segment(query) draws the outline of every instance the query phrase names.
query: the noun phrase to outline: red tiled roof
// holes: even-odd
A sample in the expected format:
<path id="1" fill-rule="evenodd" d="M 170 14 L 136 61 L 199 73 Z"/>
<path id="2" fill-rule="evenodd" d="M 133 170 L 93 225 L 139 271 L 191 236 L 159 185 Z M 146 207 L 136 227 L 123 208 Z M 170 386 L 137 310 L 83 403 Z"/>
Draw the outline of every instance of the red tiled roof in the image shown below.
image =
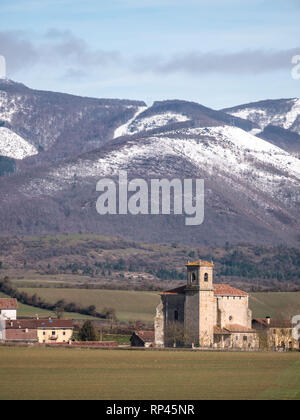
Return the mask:
<path id="1" fill-rule="evenodd" d="M 37 341 L 37 330 L 28 330 L 28 332 L 25 332 L 27 331 L 22 329 L 18 330 L 11 330 L 11 329 L 6 331 L 5 336 L 6 341 Z"/>
<path id="2" fill-rule="evenodd" d="M 154 331 L 136 331 L 135 334 L 137 336 L 144 342 L 151 342 L 151 343 L 155 341 L 155 338 Z"/>
<path id="3" fill-rule="evenodd" d="M 18 307 L 18 303 L 16 299 L 10 298 L 1 298 L 0 301 L 0 310 L 16 310 Z"/>
<path id="4" fill-rule="evenodd" d="M 56 319 L 52 320 L 46 319 L 23 319 L 25 320 L 6 321 L 6 329 L 36 329 L 40 328 L 41 329 L 66 328 L 70 329 L 73 328 L 73 324 L 72 320 L 68 320 Z"/>
<path id="5" fill-rule="evenodd" d="M 256 323 L 266 328 L 293 328 L 293 325 L 291 320 L 283 319 L 270 319 L 269 324 L 267 318 L 255 318 L 257 319 L 253 319 L 253 323 Z"/>
<path id="6" fill-rule="evenodd" d="M 244 296 L 248 296 L 248 293 L 245 292 L 226 284 L 215 284 L 213 286 L 214 288 L 214 292 L 215 296 L 239 296 L 237 297 Z M 177 288 L 166 291 L 161 293 L 163 295 L 169 295 L 184 294 L 187 287 L 188 286 L 183 286 L 178 288 Z"/>
<path id="7" fill-rule="evenodd" d="M 217 296 L 248 296 L 248 293 L 245 292 L 231 286 L 227 284 L 214 284 L 214 294 Z"/>

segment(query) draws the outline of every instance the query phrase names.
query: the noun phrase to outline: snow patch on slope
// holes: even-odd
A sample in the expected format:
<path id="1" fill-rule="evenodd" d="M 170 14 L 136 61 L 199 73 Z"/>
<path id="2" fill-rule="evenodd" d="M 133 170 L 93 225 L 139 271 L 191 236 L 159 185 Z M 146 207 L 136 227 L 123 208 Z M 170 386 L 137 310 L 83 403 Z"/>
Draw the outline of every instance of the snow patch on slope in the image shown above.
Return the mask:
<path id="1" fill-rule="evenodd" d="M 284 128 L 287 129 L 291 128 L 300 114 L 300 99 L 296 99 L 292 108 L 286 115 L 286 121 L 284 124 Z"/>
<path id="2" fill-rule="evenodd" d="M 13 115 L 18 111 L 18 106 L 16 103 L 14 98 L 10 99 L 9 100 L 8 95 L 6 92 L 0 91 L 0 121 L 4 121 L 10 123 L 12 122 Z"/>
<path id="3" fill-rule="evenodd" d="M 269 125 L 273 125 L 278 126 L 285 129 L 291 129 L 296 120 L 300 114 L 300 99 L 293 99 L 289 102 L 291 103 L 291 108 L 289 112 L 284 113 L 280 114 L 272 112 L 265 109 L 255 108 L 252 107 L 240 109 L 235 111 L 229 111 L 228 113 L 236 117 L 242 118 L 256 123 L 260 126 L 262 130 Z"/>
<path id="4" fill-rule="evenodd" d="M 114 133 L 114 138 L 117 138 L 123 136 L 128 135 L 129 129 L 129 127 L 131 124 L 138 116 L 139 115 L 147 109 L 147 107 L 139 107 L 138 110 L 133 117 L 128 122 L 121 126 L 116 129 Z"/>
<path id="5" fill-rule="evenodd" d="M 32 156 L 38 154 L 37 149 L 21 137 L 9 129 L 4 127 L 0 127 L 0 155 L 12 158 L 21 160 L 27 157 Z"/>
<path id="6" fill-rule="evenodd" d="M 147 131 L 166 126 L 167 124 L 189 121 L 189 118 L 184 115 L 178 113 L 168 112 L 162 114 L 154 115 L 149 117 L 139 118 L 137 117 L 147 108 L 143 108 L 143 110 L 139 111 L 128 123 L 121 127 L 116 130 L 115 134 L 115 138 L 119 136 L 121 132 L 121 135 L 133 135 L 139 133 L 143 131 Z"/>
<path id="7" fill-rule="evenodd" d="M 189 121 L 190 119 L 184 115 L 176 113 L 168 112 L 167 113 L 155 115 L 153 116 L 137 119 L 132 122 L 129 126 L 129 134 L 135 134 L 143 131 L 147 131 L 162 127 L 172 123 L 176 123 Z"/>

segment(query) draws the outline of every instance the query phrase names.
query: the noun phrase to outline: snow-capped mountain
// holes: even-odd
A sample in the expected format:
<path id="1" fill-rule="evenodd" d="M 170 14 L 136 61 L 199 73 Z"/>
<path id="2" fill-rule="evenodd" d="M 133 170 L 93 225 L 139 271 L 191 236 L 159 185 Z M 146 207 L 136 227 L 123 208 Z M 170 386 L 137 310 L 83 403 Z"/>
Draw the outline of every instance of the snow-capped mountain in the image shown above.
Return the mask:
<path id="1" fill-rule="evenodd" d="M 262 130 L 269 125 L 278 126 L 284 129 L 293 131 L 300 134 L 300 98 L 294 98 L 292 99 L 270 100 L 247 104 L 231 108 L 224 109 L 223 111 L 237 117 L 251 121 L 257 124 Z"/>
<path id="2" fill-rule="evenodd" d="M 17 176 L 10 177 L 5 183 L 0 181 L 1 201 L 6 204 L 0 208 L 0 229 L 4 232 L 22 231 L 27 233 L 82 230 L 122 236 L 148 241 L 214 245 L 229 241 L 235 243 L 244 241 L 263 244 L 289 243 L 296 245 L 300 232 L 297 218 L 299 198 L 300 161 L 283 150 L 236 127 L 218 126 L 168 129 L 167 127 L 156 133 L 143 132 L 138 135 L 119 138 L 100 149 L 69 161 L 65 161 L 50 167 L 28 172 L 21 178 Z M 205 224 L 192 228 L 186 228 L 183 216 L 99 216 L 95 209 L 97 197 L 96 184 L 101 177 L 117 177 L 120 169 L 128 171 L 130 177 L 137 177 L 149 180 L 153 178 L 201 178 L 205 180 Z M 11 209 L 9 225 L 6 216 L 9 207 Z"/>
<path id="3" fill-rule="evenodd" d="M 222 123 L 242 128 L 247 131 L 255 130 L 260 128 L 256 124 L 241 118 L 232 116 L 220 111 L 216 111 L 199 104 L 195 103 L 177 100 L 169 100 L 165 101 L 156 102 L 150 107 L 141 107 L 134 116 L 130 120 L 115 131 L 114 138 L 122 136 L 134 135 L 146 131 L 151 131 L 167 127 L 172 128 L 179 125 L 184 126 L 190 126 L 194 124 L 198 126 L 216 126 Z"/>
<path id="4" fill-rule="evenodd" d="M 81 98 L 57 93 L 33 91 L 20 84 L 0 82 L 0 157 L 0 174 L 9 173 L 10 177 L 0 176 L 0 232 L 8 234 L 35 234 L 80 231 L 122 236 L 138 240 L 153 242 L 174 242 L 197 245 L 210 245 L 245 242 L 257 244 L 280 244 L 299 245 L 300 229 L 298 220 L 299 204 L 300 161 L 296 157 L 300 138 L 295 129 L 298 120 L 297 100 L 275 101 L 238 107 L 227 112 L 213 110 L 199 104 L 175 100 L 156 102 L 148 108 L 144 102 Z M 99 216 L 96 211 L 96 184 L 101 177 L 116 177 L 121 169 L 128 171 L 129 177 L 138 177 L 149 181 L 153 178 L 200 178 L 205 180 L 205 220 L 202 226 L 185 227 L 184 216 Z M 16 161 L 18 172 L 13 174 Z"/>
<path id="5" fill-rule="evenodd" d="M 58 93 L 33 90 L 21 84 L 6 80 L 0 78 L 0 124 L 17 135 L 34 148 L 28 155 L 36 155 L 28 161 L 31 165 L 36 163 L 53 161 L 74 156 L 101 146 L 106 141 L 111 139 L 116 128 L 128 121 L 144 103 L 139 101 L 100 99 L 86 98 Z M 33 154 L 33 150 L 39 152 Z"/>

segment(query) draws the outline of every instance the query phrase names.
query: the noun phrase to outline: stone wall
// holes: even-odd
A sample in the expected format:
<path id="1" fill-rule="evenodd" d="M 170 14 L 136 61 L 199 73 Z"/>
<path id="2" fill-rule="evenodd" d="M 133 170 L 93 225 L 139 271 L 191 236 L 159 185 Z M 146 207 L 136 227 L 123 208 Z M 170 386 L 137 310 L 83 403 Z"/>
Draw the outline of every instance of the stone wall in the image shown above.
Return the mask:
<path id="1" fill-rule="evenodd" d="M 255 333 L 233 333 L 229 335 L 215 335 L 214 340 L 214 348 L 219 349 L 232 349 L 255 350 L 259 350 L 259 336 Z"/>
<path id="2" fill-rule="evenodd" d="M 228 325 L 235 325 L 237 324 L 251 329 L 252 313 L 248 307 L 248 297 L 246 296 L 239 297 L 229 296 L 221 296 L 223 297 L 217 296 L 217 307 L 218 321 L 217 325 L 221 328 L 225 328 L 227 324 Z"/>

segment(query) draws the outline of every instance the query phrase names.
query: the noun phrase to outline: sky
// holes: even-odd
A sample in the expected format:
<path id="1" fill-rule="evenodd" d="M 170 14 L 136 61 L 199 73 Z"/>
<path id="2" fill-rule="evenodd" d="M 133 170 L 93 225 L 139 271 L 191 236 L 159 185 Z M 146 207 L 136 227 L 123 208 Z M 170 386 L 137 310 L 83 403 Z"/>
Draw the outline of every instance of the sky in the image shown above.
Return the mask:
<path id="1" fill-rule="evenodd" d="M 217 109 L 265 99 L 300 97 L 300 80 L 292 77 L 292 57 L 300 54 L 300 0 L 1 0 L 0 53 L 6 60 L 8 78 L 21 82 L 32 88 L 64 92 L 84 96 L 143 100 L 149 105 L 156 100 L 179 99 L 193 101 Z"/>

